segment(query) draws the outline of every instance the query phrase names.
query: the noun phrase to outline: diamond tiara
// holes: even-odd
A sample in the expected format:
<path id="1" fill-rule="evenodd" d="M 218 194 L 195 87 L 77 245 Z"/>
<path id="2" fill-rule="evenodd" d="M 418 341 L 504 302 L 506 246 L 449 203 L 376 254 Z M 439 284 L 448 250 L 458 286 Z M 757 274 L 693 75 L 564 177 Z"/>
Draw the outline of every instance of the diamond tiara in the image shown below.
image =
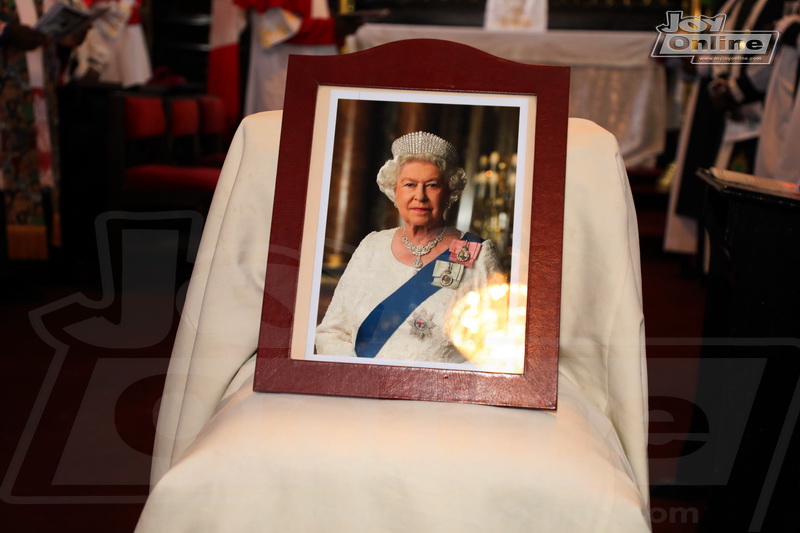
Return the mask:
<path id="1" fill-rule="evenodd" d="M 393 142 L 391 149 L 393 156 L 396 157 L 402 154 L 416 154 L 429 153 L 444 159 L 448 166 L 459 166 L 459 159 L 457 151 L 453 145 L 447 141 L 431 133 L 419 131 L 406 134 L 400 137 Z"/>

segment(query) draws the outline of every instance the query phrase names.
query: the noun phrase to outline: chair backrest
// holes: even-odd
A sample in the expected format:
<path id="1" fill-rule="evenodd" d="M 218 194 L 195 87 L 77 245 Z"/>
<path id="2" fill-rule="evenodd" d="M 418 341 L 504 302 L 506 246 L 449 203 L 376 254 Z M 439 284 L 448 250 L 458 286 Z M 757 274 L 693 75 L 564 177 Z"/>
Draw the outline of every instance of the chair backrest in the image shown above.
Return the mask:
<path id="1" fill-rule="evenodd" d="M 232 132 L 229 131 L 226 118 L 224 102 L 220 97 L 212 95 L 202 95 L 197 99 L 200 110 L 200 149 L 202 156 L 207 157 L 215 157 L 219 160 L 224 160 L 224 153 L 231 140 Z"/>
<path id="2" fill-rule="evenodd" d="M 158 97 L 146 96 L 123 95 L 124 117 L 123 129 L 125 138 L 130 140 L 156 137 L 165 135 L 167 131 L 166 117 L 164 110 L 162 99 Z"/>
<path id="3" fill-rule="evenodd" d="M 199 103 L 197 97 L 174 97 L 166 99 L 164 103 L 167 115 L 167 154 L 169 163 L 184 165 L 195 165 L 200 155 L 200 146 L 199 135 L 201 123 Z"/>
<path id="4" fill-rule="evenodd" d="M 226 129 L 225 112 L 223 100 L 219 97 L 211 95 L 202 95 L 197 100 L 200 110 L 201 123 L 200 128 L 200 133 L 204 135 L 223 135 Z"/>
<path id="5" fill-rule="evenodd" d="M 120 172 L 125 168 L 148 163 L 166 162 L 168 158 L 167 119 L 162 98 L 158 95 L 139 94 L 123 91 L 116 94 L 115 115 L 112 119 L 110 137 L 115 160 L 115 166 Z"/>
<path id="6" fill-rule="evenodd" d="M 219 97 L 204 95 L 165 96 L 161 94 L 138 93 L 123 90 L 117 94 L 118 104 L 118 116 L 112 127 L 112 135 L 118 136 L 121 131 L 124 146 L 119 157 L 123 168 L 149 163 L 157 163 L 181 165 L 203 165 L 201 158 L 210 154 L 224 154 L 228 139 L 223 102 Z M 222 166 L 216 164 L 208 166 Z"/>
<path id="7" fill-rule="evenodd" d="M 180 137 L 196 135 L 200 129 L 200 112 L 197 99 L 193 98 L 170 98 L 167 102 L 169 129 L 169 135 L 173 137 Z"/>

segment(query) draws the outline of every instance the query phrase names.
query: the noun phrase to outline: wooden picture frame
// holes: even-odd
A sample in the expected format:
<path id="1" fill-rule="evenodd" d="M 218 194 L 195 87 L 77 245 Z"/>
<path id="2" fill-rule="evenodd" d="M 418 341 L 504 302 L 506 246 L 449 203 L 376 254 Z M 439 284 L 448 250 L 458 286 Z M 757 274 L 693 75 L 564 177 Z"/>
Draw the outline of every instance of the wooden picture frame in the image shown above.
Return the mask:
<path id="1" fill-rule="evenodd" d="M 259 344 L 254 385 L 256 391 L 472 403 L 546 409 L 556 409 L 561 266 L 569 79 L 569 68 L 527 65 L 504 60 L 467 46 L 445 41 L 422 39 L 396 42 L 353 54 L 338 56 L 292 56 L 289 64 Z M 507 309 L 525 307 L 524 336 L 520 336 L 520 364 L 517 370 L 401 361 L 368 361 L 313 355 L 314 317 L 319 299 L 320 261 L 327 237 L 324 228 L 331 196 L 330 165 L 343 126 L 336 121 L 346 107 L 366 101 L 378 103 L 391 110 L 394 101 L 430 110 L 482 113 L 487 109 L 518 109 L 518 151 L 520 169 L 513 213 L 515 235 L 511 242 L 510 275 L 523 286 Z M 347 139 L 360 138 L 351 121 Z"/>

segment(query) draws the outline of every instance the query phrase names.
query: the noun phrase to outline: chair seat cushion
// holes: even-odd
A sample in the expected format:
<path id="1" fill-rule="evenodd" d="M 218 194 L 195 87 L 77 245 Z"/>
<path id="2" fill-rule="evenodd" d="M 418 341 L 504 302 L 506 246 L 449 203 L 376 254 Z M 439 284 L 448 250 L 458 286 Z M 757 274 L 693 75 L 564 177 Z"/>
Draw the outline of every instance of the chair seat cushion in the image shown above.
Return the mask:
<path id="1" fill-rule="evenodd" d="M 153 489 L 136 531 L 414 531 L 419 532 L 528 531 L 547 532 L 584 531 L 649 532 L 645 506 L 614 430 L 608 419 L 562 377 L 558 413 L 476 405 L 261 393 L 252 392 L 252 362 L 245 365 L 242 385 L 227 397 L 184 456 L 173 466 Z M 325 502 L 324 508 L 314 508 L 308 502 Z"/>
<path id="2" fill-rule="evenodd" d="M 123 187 L 127 189 L 140 189 L 174 191 L 184 190 L 214 192 L 220 173 L 220 168 L 193 166 L 183 166 L 164 164 L 147 164 L 133 167 L 125 170 Z"/>

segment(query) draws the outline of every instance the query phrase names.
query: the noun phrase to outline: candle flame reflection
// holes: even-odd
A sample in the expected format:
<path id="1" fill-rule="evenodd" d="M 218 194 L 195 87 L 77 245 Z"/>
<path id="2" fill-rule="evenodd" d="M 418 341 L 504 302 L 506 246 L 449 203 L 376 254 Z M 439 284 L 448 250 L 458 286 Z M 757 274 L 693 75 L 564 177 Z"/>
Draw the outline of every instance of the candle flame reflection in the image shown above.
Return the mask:
<path id="1" fill-rule="evenodd" d="M 465 358 L 480 370 L 493 372 L 522 373 L 524 366 L 524 348 L 527 287 L 523 285 L 508 284 L 502 276 L 498 276 L 486 287 L 469 293 L 454 305 L 448 318 L 447 329 L 452 343 L 461 351 Z"/>

